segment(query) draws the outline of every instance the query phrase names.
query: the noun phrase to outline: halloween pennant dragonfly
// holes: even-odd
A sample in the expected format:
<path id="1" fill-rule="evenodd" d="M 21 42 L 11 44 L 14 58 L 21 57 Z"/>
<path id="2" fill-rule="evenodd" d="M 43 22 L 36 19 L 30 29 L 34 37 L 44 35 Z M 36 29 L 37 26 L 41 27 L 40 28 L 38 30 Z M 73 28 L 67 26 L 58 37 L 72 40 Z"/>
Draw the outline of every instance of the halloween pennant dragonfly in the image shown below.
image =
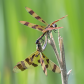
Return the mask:
<path id="1" fill-rule="evenodd" d="M 67 15 L 55 21 L 50 24 L 46 24 L 48 23 L 46 22 L 39 16 L 31 9 L 27 7 L 25 7 L 28 13 L 38 20 L 46 25 L 47 26 L 42 26 L 34 24 L 29 22 L 23 21 L 19 21 L 20 23 L 29 27 L 40 31 L 44 33 L 37 39 L 36 43 L 37 45 L 37 41 L 41 39 L 46 33 L 47 32 L 50 30 L 53 30 L 62 28 L 64 27 L 57 27 L 57 23 L 56 25 L 55 23 L 62 19 L 66 17 Z"/>
<path id="2" fill-rule="evenodd" d="M 24 71 L 25 70 L 31 67 L 31 66 L 36 67 L 41 64 L 43 71 L 45 74 L 46 76 L 47 74 L 47 70 L 45 69 L 50 69 L 48 70 L 52 71 L 56 73 L 60 73 L 61 72 L 59 67 L 53 62 L 42 53 L 41 45 L 39 41 L 38 42 L 37 47 L 37 51 L 36 51 L 29 56 L 24 60 L 17 63 L 17 64 L 13 69 L 14 72 Z"/>

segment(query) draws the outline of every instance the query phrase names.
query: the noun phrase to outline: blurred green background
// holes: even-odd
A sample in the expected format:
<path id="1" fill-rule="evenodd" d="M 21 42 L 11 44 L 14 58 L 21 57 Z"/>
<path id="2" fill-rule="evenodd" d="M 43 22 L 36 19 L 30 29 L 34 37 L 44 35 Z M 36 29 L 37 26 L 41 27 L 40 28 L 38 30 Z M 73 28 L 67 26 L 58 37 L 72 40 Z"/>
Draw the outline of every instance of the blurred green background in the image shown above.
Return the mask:
<path id="1" fill-rule="evenodd" d="M 29 28 L 19 23 L 20 20 L 27 21 L 35 24 L 44 25 L 38 21 L 29 14 L 27 12 L 25 9 L 25 5 L 33 10 L 40 16 L 49 24 L 55 20 L 56 20 L 66 15 L 68 15 L 67 17 L 56 23 L 60 27 L 65 27 L 61 29 L 60 30 L 60 35 L 63 37 L 65 52 L 66 59 L 67 69 L 68 70 L 72 69 L 72 72 L 69 77 L 68 81 L 69 83 L 67 84 L 83 84 L 84 82 L 84 70 L 83 72 L 84 66 L 83 68 L 84 64 L 84 1 L 82 0 L 0 0 L 0 84 L 61 84 L 61 78 L 60 74 L 56 74 L 50 71 L 48 71 L 48 76 L 45 76 L 45 75 L 42 70 L 41 66 L 39 66 L 39 67 L 26 70 L 24 72 L 16 73 L 13 72 L 13 68 L 16 64 L 18 62 L 24 59 L 33 52 L 36 51 L 36 47 L 35 42 L 36 40 L 42 33 L 38 31 L 31 28 Z M 47 47 L 44 52 L 46 56 L 56 63 L 57 63 L 57 61 L 51 46 L 49 45 L 47 45 Z M 53 33 L 58 50 L 59 50 L 58 46 L 58 42 L 57 33 L 54 33 L 53 31 Z"/>

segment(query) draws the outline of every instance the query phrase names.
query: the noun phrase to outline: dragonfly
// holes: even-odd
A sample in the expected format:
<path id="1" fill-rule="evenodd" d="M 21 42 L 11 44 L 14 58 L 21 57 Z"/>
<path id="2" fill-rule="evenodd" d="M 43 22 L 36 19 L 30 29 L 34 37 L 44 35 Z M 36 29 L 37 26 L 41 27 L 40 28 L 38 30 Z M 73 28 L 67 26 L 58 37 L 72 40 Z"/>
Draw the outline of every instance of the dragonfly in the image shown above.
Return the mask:
<path id="1" fill-rule="evenodd" d="M 41 22 L 47 26 L 44 26 L 38 25 L 25 21 L 19 21 L 21 24 L 26 25 L 26 26 L 40 31 L 44 33 L 36 40 L 36 45 L 38 43 L 38 39 L 39 41 L 48 31 L 49 33 L 49 29 L 51 31 L 52 30 L 56 30 L 64 27 L 57 27 L 57 24 L 54 24 L 67 16 L 67 15 L 55 21 L 50 24 L 49 24 L 45 21 L 39 16 L 31 9 L 27 7 L 25 7 L 28 13 Z"/>
<path id="2" fill-rule="evenodd" d="M 23 71 L 33 66 L 33 67 L 37 67 L 37 66 L 41 65 L 44 73 L 45 73 L 46 76 L 47 74 L 47 69 L 51 71 L 56 73 L 60 73 L 61 71 L 59 67 L 47 57 L 44 55 L 42 49 L 41 44 L 38 40 L 37 46 L 37 50 L 34 52 L 24 60 L 17 63 L 17 64 L 13 69 L 14 72 L 18 72 Z"/>

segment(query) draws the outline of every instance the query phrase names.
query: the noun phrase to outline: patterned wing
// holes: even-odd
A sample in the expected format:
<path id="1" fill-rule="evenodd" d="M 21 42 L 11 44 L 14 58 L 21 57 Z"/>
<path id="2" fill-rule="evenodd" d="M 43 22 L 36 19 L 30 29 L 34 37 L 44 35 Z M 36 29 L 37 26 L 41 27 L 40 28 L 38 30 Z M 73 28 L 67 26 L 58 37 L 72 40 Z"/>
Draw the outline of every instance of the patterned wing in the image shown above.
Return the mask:
<path id="1" fill-rule="evenodd" d="M 53 62 L 49 59 L 42 53 L 43 59 L 47 69 L 48 69 L 56 73 L 60 73 L 61 72 L 59 67 Z"/>
<path id="2" fill-rule="evenodd" d="M 17 63 L 17 64 L 13 69 L 14 72 L 24 71 L 24 70 L 29 68 L 31 66 L 37 67 L 39 62 L 37 60 L 41 59 L 39 57 L 39 51 L 36 51 L 33 53 L 28 57 L 24 60 Z"/>
<path id="3" fill-rule="evenodd" d="M 47 74 L 47 72 L 45 64 L 43 58 L 41 51 L 40 53 L 40 61 L 43 71 L 45 74 L 46 76 Z"/>
<path id="4" fill-rule="evenodd" d="M 60 68 L 55 63 L 48 59 L 42 52 L 42 58 L 40 59 L 39 53 L 40 54 L 39 51 L 36 51 L 30 55 L 29 57 L 26 58 L 26 59 L 17 63 L 17 65 L 13 69 L 14 72 L 20 72 L 20 71 L 23 71 L 31 67 L 32 65 L 33 67 L 37 67 L 40 63 L 42 66 L 43 71 L 44 71 L 45 75 L 47 75 L 47 71 L 46 68 L 56 73 L 60 73 L 61 71 L 60 71 Z M 41 60 L 41 59 L 43 59 Z M 40 62 L 40 61 L 42 61 Z M 42 62 L 42 63 L 41 63 Z M 46 67 L 45 67 L 46 66 Z"/>
<path id="5" fill-rule="evenodd" d="M 56 27 L 52 28 L 54 27 L 50 27 L 45 29 L 41 32 L 45 32 L 44 33 L 47 31 L 52 30 L 56 30 L 64 27 Z"/>
<path id="6" fill-rule="evenodd" d="M 67 15 L 51 23 L 50 26 L 55 23 L 59 21 L 67 16 L 69 15 Z"/>
<path id="7" fill-rule="evenodd" d="M 28 13 L 29 13 L 35 18 L 46 25 L 49 25 L 39 16 L 31 9 L 27 7 L 25 7 Z"/>
<path id="8" fill-rule="evenodd" d="M 31 23 L 24 21 L 19 21 L 20 23 L 29 27 L 37 30 L 42 31 L 45 29 L 45 26 L 42 26 Z"/>

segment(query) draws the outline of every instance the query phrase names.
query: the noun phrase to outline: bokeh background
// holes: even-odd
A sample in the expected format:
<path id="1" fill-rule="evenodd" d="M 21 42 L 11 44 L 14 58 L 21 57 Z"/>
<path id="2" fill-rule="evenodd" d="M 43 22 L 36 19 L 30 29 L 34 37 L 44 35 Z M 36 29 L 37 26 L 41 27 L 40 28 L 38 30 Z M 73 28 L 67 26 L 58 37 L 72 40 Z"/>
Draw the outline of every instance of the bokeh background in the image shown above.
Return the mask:
<path id="1" fill-rule="evenodd" d="M 36 51 L 36 47 L 35 42 L 36 40 L 42 33 L 38 31 L 31 28 L 29 28 L 19 23 L 18 21 L 22 20 L 25 21 L 29 21 L 29 22 L 41 25 L 43 25 L 42 23 L 38 21 L 29 14 L 27 12 L 25 9 L 25 5 L 26 6 L 32 9 L 48 23 L 50 24 L 52 22 L 66 15 L 68 15 L 67 17 L 56 23 L 60 27 L 65 27 L 61 29 L 60 30 L 60 34 L 63 38 L 64 45 L 65 51 L 66 61 L 67 67 L 67 71 L 71 69 L 72 69 L 72 73 L 70 75 L 68 80 L 68 84 L 84 84 L 84 1 L 82 0 L 0 0 L 0 84 L 61 84 L 61 78 L 60 74 L 56 74 L 48 70 L 48 76 L 45 76 L 45 75 L 42 70 L 41 66 L 40 66 L 36 68 L 32 68 L 24 71 L 25 72 L 15 73 L 13 72 L 13 68 L 16 64 L 18 62 L 24 59 L 33 52 Z M 52 60 L 54 62 L 58 64 L 53 50 L 52 51 L 52 47 L 48 44 L 47 47 L 44 52 L 46 56 Z M 58 46 L 58 42 L 57 33 L 55 33 L 53 32 L 54 37 L 58 50 L 59 50 Z"/>

